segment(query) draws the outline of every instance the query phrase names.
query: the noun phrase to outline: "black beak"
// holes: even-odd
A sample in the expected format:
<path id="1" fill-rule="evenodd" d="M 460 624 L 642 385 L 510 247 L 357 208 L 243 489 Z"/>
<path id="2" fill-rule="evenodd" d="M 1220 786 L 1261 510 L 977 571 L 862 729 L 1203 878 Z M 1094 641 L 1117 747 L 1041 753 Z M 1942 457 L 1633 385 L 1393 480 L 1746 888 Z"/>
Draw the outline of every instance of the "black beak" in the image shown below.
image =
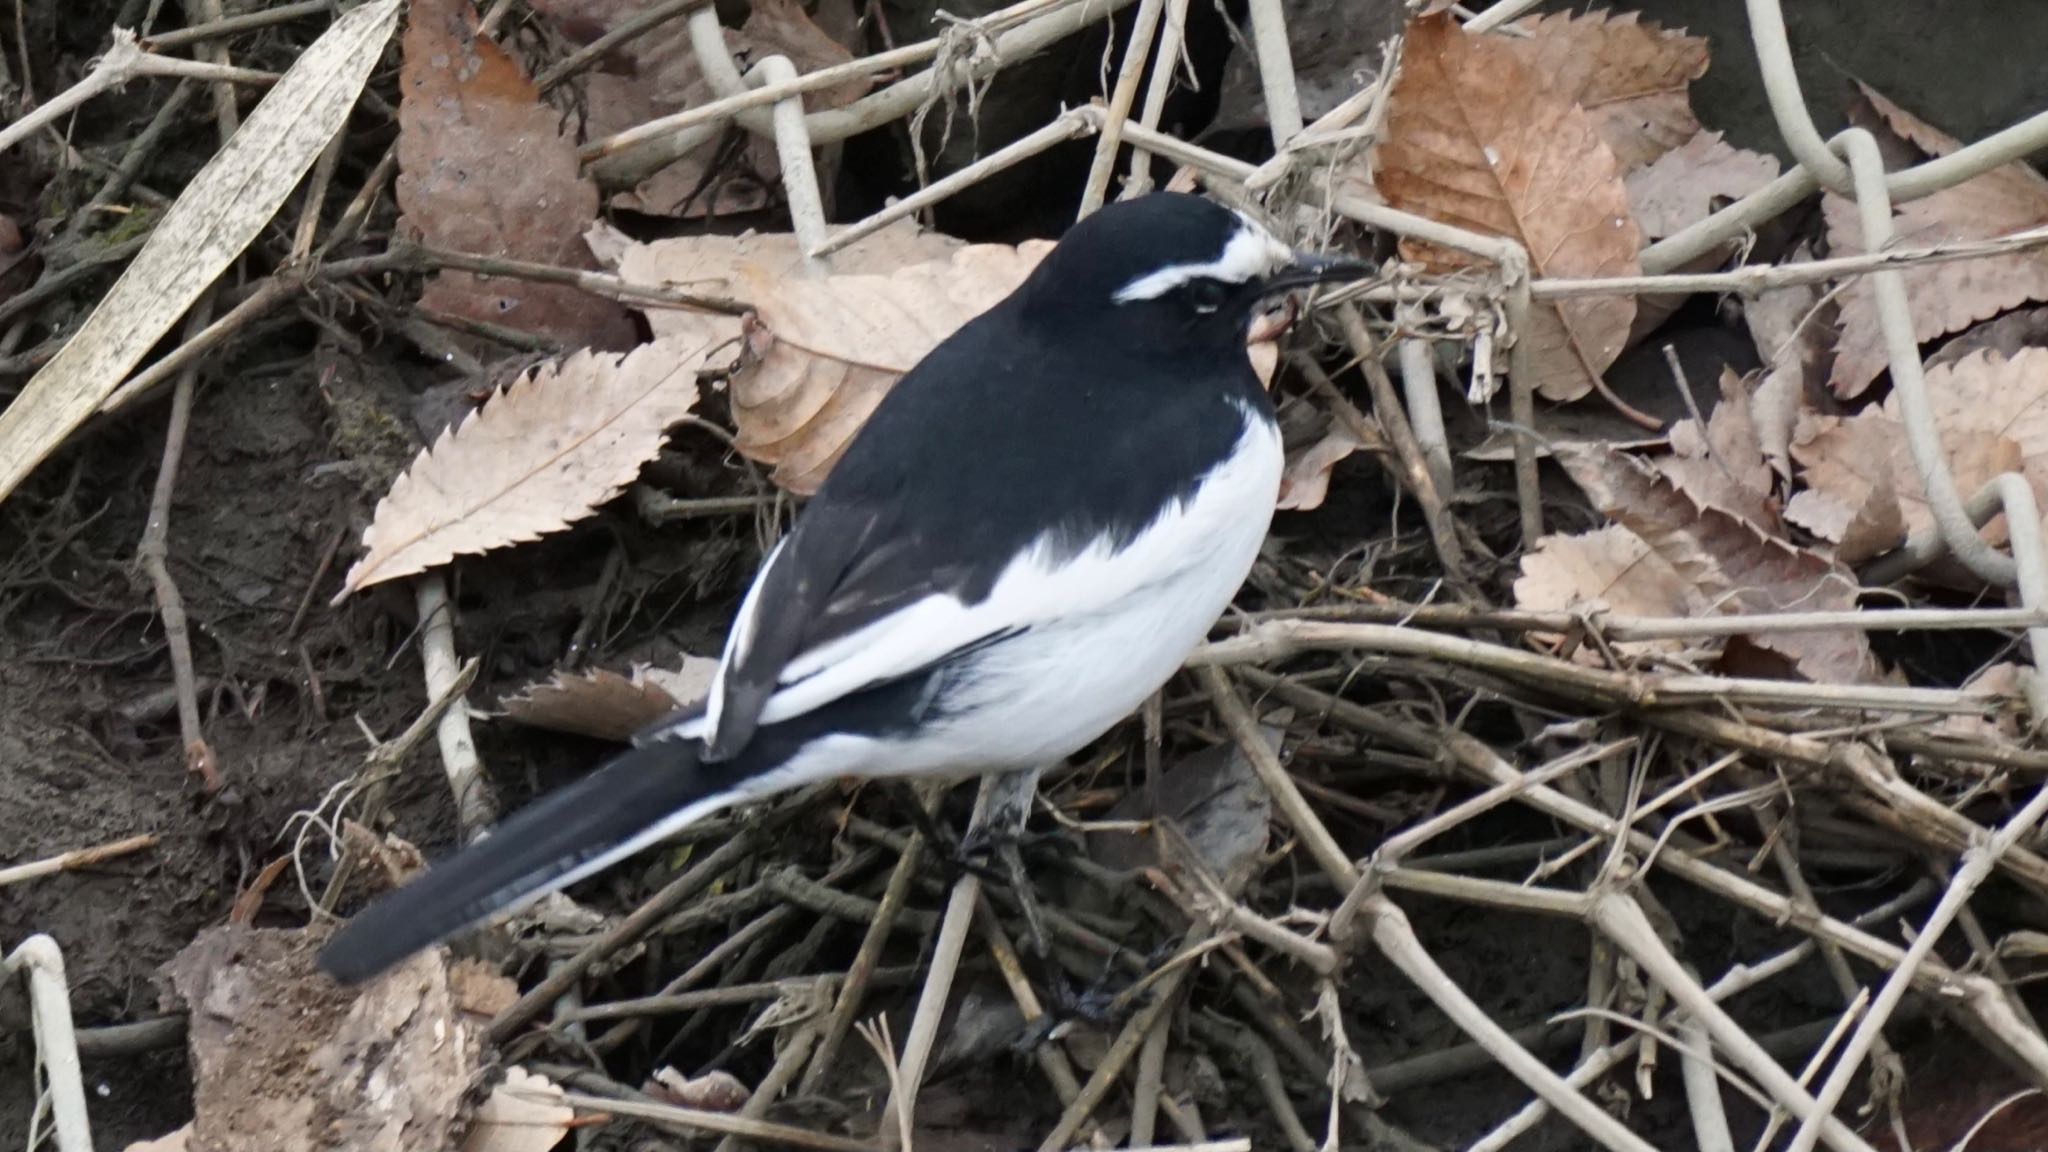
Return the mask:
<path id="1" fill-rule="evenodd" d="M 1297 252 L 1293 262 L 1267 279 L 1262 286 L 1262 294 L 1277 293 L 1319 284 L 1338 283 L 1361 280 L 1373 275 L 1373 268 L 1364 262 L 1346 257 Z"/>

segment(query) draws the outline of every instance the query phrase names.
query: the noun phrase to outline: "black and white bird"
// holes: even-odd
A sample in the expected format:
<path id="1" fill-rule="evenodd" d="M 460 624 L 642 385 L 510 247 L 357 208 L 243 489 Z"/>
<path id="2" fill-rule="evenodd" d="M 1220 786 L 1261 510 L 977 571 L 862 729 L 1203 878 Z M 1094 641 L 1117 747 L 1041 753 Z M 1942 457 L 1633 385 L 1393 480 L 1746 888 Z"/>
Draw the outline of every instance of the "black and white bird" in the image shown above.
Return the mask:
<path id="1" fill-rule="evenodd" d="M 1284 459 L 1272 405 L 1245 352 L 1249 325 L 1266 303 L 1287 290 L 1364 276 L 1361 264 L 1295 252 L 1250 218 L 1197 197 L 1162 192 L 1107 207 L 1074 226 L 1014 293 L 946 339 L 893 387 L 762 568 L 740 606 L 706 705 L 661 723 L 600 769 L 518 812 L 489 835 L 369 906 L 329 941 L 319 964 L 342 981 L 360 981 L 453 934 L 603 869 L 715 811 L 835 776 L 955 775 L 1044 768 L 1078 751 L 1133 712 L 1173 675 L 1227 607 L 1256 559 L 1273 511 Z"/>

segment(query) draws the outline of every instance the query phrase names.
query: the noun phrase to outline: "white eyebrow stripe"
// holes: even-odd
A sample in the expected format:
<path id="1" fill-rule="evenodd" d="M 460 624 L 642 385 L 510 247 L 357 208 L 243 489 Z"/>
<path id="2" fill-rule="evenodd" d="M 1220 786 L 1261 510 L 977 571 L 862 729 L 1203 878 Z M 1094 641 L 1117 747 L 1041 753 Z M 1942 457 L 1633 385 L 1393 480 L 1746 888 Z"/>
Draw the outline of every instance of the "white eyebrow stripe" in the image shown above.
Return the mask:
<path id="1" fill-rule="evenodd" d="M 1242 217 L 1243 222 L 1217 258 L 1211 261 L 1170 266 L 1150 273 L 1128 284 L 1115 295 L 1117 303 L 1157 298 L 1195 279 L 1209 278 L 1232 283 L 1246 283 L 1255 278 L 1268 275 L 1292 261 L 1293 252 L 1255 223 Z"/>

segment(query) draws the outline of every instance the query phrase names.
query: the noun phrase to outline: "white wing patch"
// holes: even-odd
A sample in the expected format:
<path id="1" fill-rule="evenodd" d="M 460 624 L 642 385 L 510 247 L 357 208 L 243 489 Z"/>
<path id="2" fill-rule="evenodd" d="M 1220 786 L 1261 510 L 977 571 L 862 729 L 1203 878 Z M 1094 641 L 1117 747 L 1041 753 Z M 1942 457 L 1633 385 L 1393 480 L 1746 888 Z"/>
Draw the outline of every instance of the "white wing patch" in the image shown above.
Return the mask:
<path id="1" fill-rule="evenodd" d="M 1196 279 L 1212 279 L 1239 285 L 1270 275 L 1293 261 L 1294 252 L 1245 214 L 1238 213 L 1240 225 L 1218 257 L 1212 261 L 1175 265 L 1157 270 L 1135 280 L 1120 290 L 1114 298 L 1118 303 L 1157 298 Z"/>
<path id="2" fill-rule="evenodd" d="M 717 730 L 724 704 L 726 680 L 730 671 L 751 647 L 756 625 L 756 617 L 760 609 L 759 597 L 768 575 L 787 542 L 787 536 L 771 549 L 742 602 L 729 635 L 707 698 L 701 729 L 686 733 L 691 739 Z"/>

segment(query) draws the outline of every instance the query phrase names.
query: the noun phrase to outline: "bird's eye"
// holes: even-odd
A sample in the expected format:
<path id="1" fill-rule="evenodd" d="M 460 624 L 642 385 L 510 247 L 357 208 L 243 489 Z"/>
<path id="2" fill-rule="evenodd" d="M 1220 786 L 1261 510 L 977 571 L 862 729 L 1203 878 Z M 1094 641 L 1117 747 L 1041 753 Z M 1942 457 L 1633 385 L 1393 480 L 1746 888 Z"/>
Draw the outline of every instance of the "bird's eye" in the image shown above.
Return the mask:
<path id="1" fill-rule="evenodd" d="M 1204 313 L 1214 312 L 1220 308 L 1228 296 L 1228 288 L 1220 281 L 1209 278 L 1200 278 L 1190 281 L 1185 290 L 1187 299 L 1196 311 Z"/>

